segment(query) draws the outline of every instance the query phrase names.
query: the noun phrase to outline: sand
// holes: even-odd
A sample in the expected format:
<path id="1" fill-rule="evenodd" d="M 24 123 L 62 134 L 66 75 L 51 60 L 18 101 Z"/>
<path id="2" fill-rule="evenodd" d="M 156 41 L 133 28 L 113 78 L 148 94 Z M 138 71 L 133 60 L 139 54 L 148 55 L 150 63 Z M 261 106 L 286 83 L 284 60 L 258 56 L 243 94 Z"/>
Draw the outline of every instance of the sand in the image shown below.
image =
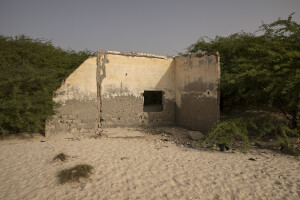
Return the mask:
<path id="1" fill-rule="evenodd" d="M 173 141 L 162 141 L 161 137 L 140 132 L 134 137 L 113 137 L 83 137 L 68 134 L 52 136 L 51 138 L 45 138 L 41 136 L 36 136 L 28 139 L 12 138 L 0 141 L 0 199 L 29 199 L 130 199 L 221 199 L 300 199 L 300 162 L 289 156 L 282 155 L 265 150 L 252 150 L 246 154 L 238 152 L 222 152 L 214 150 L 207 151 L 178 146 Z M 60 170 L 75 166 L 77 164 L 89 164 L 94 166 L 95 172 L 90 179 L 81 183 L 59 185 L 56 175 Z M 70 156 L 67 162 L 52 161 L 53 157 L 62 152 Z M 115 133 L 124 129 L 114 129 Z"/>

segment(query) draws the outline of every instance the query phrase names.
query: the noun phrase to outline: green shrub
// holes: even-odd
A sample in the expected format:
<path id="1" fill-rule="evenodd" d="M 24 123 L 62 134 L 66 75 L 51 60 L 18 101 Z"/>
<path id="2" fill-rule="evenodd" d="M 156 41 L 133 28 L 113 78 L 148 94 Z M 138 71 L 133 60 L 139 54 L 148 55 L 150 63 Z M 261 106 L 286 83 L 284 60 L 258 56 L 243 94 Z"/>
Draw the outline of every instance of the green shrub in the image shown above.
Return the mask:
<path id="1" fill-rule="evenodd" d="M 86 59 L 92 54 L 87 51 L 76 52 L 71 50 L 63 50 L 53 46 L 51 42 L 40 39 L 32 39 L 23 35 L 13 38 L 0 35 L 0 134 L 4 134 L 21 132 L 44 132 L 45 122 L 54 112 L 54 108 L 55 104 L 52 99 L 53 92 L 59 87 L 64 79 Z"/>
<path id="2" fill-rule="evenodd" d="M 288 121 L 291 128 L 295 128 L 299 126 L 300 106 L 299 96 L 300 80 L 300 25 L 296 22 L 292 20 L 292 14 L 286 20 L 280 19 L 270 24 L 263 24 L 258 30 L 260 35 L 242 32 L 233 34 L 227 37 L 222 37 L 218 36 L 214 39 L 208 40 L 204 37 L 188 48 L 188 53 L 203 51 L 219 51 L 220 55 L 221 73 L 220 87 L 221 93 L 221 104 L 222 112 L 229 113 L 236 110 L 243 112 L 250 109 L 281 112 Z"/>
<path id="3" fill-rule="evenodd" d="M 208 144 L 209 147 L 211 147 L 215 144 L 224 144 L 227 146 L 232 148 L 236 143 L 236 142 L 241 141 L 242 143 L 242 150 L 245 151 L 249 146 L 249 142 L 247 126 L 246 120 L 245 122 L 243 118 L 239 118 L 241 119 L 232 119 L 224 121 L 218 124 L 216 128 L 209 132 L 208 135 L 201 140 L 200 143 L 204 144 L 204 143 Z"/>
<path id="4" fill-rule="evenodd" d="M 292 129 L 286 124 L 288 124 L 287 120 L 284 120 L 277 116 L 272 116 L 272 113 L 258 112 L 249 112 L 237 115 L 233 115 L 229 118 L 218 123 L 216 127 L 211 130 L 200 142 L 201 145 L 206 145 L 211 148 L 215 144 L 225 144 L 229 147 L 238 147 L 244 152 L 249 148 L 251 143 L 255 143 L 257 141 L 265 141 L 274 140 L 279 141 L 279 149 L 283 148 L 288 149 L 296 154 L 296 150 L 292 146 L 290 142 L 289 137 L 300 137 L 300 136 L 296 129 Z"/>
<path id="5" fill-rule="evenodd" d="M 209 39 L 205 37 L 200 38 L 199 41 L 189 47 L 186 53 L 192 53 L 202 51 L 217 51 L 220 53 L 221 75 L 219 88 L 221 92 L 221 111 L 222 115 L 226 115 L 230 117 L 225 121 L 221 121 L 208 135 L 204 141 L 208 143 L 213 143 L 217 142 L 232 145 L 234 141 L 241 141 L 245 150 L 249 145 L 249 141 L 262 140 L 267 137 L 274 138 L 281 141 L 282 145 L 292 148 L 287 137 L 294 136 L 299 137 L 300 111 L 300 72 L 300 25 L 296 22 L 292 20 L 292 14 L 286 19 L 279 19 L 270 24 L 263 24 L 258 28 L 259 35 L 242 32 L 233 34 L 227 37 L 222 37 L 218 36 L 214 39 Z"/>
<path id="6" fill-rule="evenodd" d="M 59 160 L 63 162 L 68 161 L 66 160 L 70 157 L 68 156 L 67 155 L 63 153 L 60 153 L 56 155 L 53 159 L 53 161 Z"/>
<path id="7" fill-rule="evenodd" d="M 94 168 L 92 166 L 84 164 L 79 164 L 81 165 L 77 165 L 71 168 L 60 171 L 57 176 L 59 180 L 59 183 L 62 184 L 76 182 L 80 182 L 81 179 L 86 179 L 90 177 L 94 172 Z"/>

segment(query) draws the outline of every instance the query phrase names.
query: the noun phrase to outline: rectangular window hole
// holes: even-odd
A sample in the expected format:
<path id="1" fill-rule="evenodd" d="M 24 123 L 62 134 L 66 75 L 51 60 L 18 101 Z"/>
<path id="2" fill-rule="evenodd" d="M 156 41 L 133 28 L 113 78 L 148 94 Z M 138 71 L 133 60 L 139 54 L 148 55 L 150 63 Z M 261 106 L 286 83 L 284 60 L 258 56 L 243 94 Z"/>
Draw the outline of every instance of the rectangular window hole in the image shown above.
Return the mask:
<path id="1" fill-rule="evenodd" d="M 144 104 L 143 111 L 146 112 L 159 112 L 163 111 L 163 107 L 162 102 L 163 92 L 161 91 L 144 91 L 143 95 L 144 97 Z"/>

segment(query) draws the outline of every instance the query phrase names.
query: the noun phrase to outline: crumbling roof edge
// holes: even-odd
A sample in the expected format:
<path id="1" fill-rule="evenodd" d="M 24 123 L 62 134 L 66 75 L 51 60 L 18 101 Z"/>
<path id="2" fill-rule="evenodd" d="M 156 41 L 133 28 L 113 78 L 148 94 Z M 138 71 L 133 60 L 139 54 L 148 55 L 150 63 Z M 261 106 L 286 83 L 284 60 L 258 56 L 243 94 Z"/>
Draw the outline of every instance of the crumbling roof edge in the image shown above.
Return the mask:
<path id="1" fill-rule="evenodd" d="M 162 56 L 153 54 L 145 53 L 126 52 L 111 51 L 99 50 L 98 49 L 98 54 L 102 54 L 119 55 L 125 56 L 138 57 L 145 57 L 149 58 L 166 59 L 172 59 L 175 57 L 173 56 Z"/>
<path id="2" fill-rule="evenodd" d="M 200 58 L 204 56 L 210 56 L 214 55 L 212 56 L 218 56 L 216 57 L 220 56 L 218 51 L 206 52 L 208 51 L 199 51 L 201 52 L 192 53 L 188 53 L 177 56 L 175 56 L 175 58 L 180 57 L 198 57 Z"/>

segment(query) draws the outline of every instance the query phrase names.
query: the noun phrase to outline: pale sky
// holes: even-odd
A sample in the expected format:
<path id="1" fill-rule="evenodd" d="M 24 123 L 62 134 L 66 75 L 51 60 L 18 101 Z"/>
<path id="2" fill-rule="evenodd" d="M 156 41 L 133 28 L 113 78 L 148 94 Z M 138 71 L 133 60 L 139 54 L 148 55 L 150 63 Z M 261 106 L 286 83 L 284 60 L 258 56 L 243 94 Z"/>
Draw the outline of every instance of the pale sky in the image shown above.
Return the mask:
<path id="1" fill-rule="evenodd" d="M 33 38 L 45 38 L 53 41 L 54 45 L 67 49 L 82 50 L 110 50 L 114 51 L 152 53 L 160 55 L 177 55 L 177 52 L 184 52 L 187 47 L 195 42 L 202 36 L 207 36 L 213 38 L 217 35 L 224 36 L 241 31 L 254 32 L 262 21 L 269 23 L 275 21 L 278 17 L 287 18 L 290 13 L 295 12 L 294 19 L 300 24 L 300 0 L 177 0 L 80 0 L 0 0 L 0 34 L 7 36 L 13 36 L 21 34 L 26 34 Z"/>

